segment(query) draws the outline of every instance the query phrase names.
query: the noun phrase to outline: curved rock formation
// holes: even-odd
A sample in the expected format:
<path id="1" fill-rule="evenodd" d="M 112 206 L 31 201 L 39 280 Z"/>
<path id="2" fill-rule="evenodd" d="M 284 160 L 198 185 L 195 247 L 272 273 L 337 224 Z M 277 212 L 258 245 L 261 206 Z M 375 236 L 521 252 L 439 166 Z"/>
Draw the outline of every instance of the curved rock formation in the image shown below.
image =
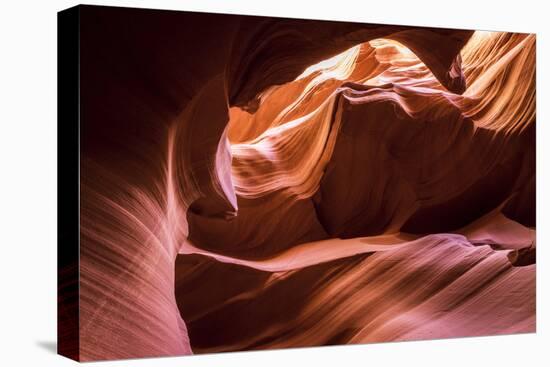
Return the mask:
<path id="1" fill-rule="evenodd" d="M 129 41 L 124 52 L 117 50 L 115 38 L 104 51 L 96 41 L 99 36 L 83 30 L 83 59 L 98 63 L 83 66 L 83 130 L 101 120 L 97 131 L 83 139 L 81 271 L 81 354 L 85 360 L 210 352 L 530 332 L 535 330 L 535 39 L 533 35 L 249 17 L 161 12 L 145 18 L 141 10 L 125 10 L 123 15 L 140 24 L 121 31 Z M 120 66 L 139 45 L 140 36 L 153 51 L 127 73 Z M 110 112 L 100 105 L 105 90 L 110 99 L 126 97 L 125 108 Z M 169 53 L 141 30 L 143 22 L 173 45 Z M 113 27 L 111 15 L 93 11 L 86 16 Z M 141 70 L 141 83 L 125 79 Z M 116 66 L 100 57 L 109 53 Z"/>

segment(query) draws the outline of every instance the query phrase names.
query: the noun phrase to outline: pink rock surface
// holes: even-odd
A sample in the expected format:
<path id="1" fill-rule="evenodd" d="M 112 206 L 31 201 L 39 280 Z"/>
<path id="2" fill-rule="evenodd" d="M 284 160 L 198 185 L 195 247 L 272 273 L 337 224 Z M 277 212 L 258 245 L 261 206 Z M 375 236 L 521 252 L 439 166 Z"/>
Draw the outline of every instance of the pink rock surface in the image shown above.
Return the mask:
<path id="1" fill-rule="evenodd" d="M 102 44 L 91 31 L 83 28 L 83 64 L 82 77 L 88 88 L 82 94 L 84 129 L 96 126 L 95 132 L 83 138 L 81 202 L 80 356 L 83 361 L 226 351 L 503 334 L 535 331 L 535 39 L 533 35 L 325 22 L 203 15 L 169 16 L 165 12 L 145 19 L 137 9 L 131 18 L 138 24 L 147 24 L 173 46 L 169 52 L 131 23 L 125 31 L 127 49 L 152 48 L 135 67 L 113 41 Z M 104 106 L 106 92 L 110 101 L 124 100 L 124 107 Z M 109 14 L 87 14 L 110 25 Z M 107 53 L 117 62 L 114 66 L 100 55 Z M 130 70 L 114 67 L 127 59 Z M 142 81 L 133 80 L 138 69 Z"/>

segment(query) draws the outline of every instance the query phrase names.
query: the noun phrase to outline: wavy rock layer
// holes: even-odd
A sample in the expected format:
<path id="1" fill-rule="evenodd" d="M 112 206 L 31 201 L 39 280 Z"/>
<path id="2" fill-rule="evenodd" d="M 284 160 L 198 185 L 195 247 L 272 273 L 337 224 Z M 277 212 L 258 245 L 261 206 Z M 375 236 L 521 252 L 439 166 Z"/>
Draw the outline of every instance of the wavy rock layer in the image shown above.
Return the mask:
<path id="1" fill-rule="evenodd" d="M 476 33 L 462 50 L 448 74 L 463 75 L 469 86 L 460 95 L 444 86 L 420 55 L 392 39 L 379 39 L 359 45 L 307 69 L 293 81 L 267 90 L 254 114 L 233 107 L 226 134 L 231 154 L 231 194 L 237 197 L 232 216 L 221 219 L 214 212 L 188 213 L 190 241 L 180 249 L 183 254 L 176 262 L 176 293 L 180 309 L 188 323 L 194 352 L 207 352 L 515 333 L 535 330 L 535 265 L 534 198 L 534 176 L 535 68 L 534 37 L 526 34 Z M 200 281 L 205 291 L 191 289 Z"/>
<path id="2" fill-rule="evenodd" d="M 226 351 L 530 332 L 535 330 L 535 39 L 533 35 L 182 13 L 95 9 L 83 13 L 82 46 L 82 116 L 80 350 L 82 360 L 92 360 Z M 104 24 L 101 32 L 85 24 Z M 136 58 L 143 46 L 152 51 Z"/>

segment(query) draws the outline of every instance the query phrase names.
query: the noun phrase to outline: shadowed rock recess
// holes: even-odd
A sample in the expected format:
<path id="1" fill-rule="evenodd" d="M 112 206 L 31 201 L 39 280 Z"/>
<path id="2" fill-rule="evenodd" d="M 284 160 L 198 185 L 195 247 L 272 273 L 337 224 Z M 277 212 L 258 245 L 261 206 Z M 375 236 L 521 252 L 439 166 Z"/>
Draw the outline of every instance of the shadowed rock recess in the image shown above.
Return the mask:
<path id="1" fill-rule="evenodd" d="M 193 13 L 90 7 L 81 13 L 81 161 L 80 353 L 82 361 L 216 352 L 535 332 L 535 35 Z"/>

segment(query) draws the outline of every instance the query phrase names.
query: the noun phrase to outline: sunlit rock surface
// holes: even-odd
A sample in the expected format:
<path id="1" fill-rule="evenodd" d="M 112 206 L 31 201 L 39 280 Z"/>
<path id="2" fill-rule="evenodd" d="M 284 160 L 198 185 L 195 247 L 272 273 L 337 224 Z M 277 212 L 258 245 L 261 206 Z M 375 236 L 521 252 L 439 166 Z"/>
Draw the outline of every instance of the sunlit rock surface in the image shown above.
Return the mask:
<path id="1" fill-rule="evenodd" d="M 162 12 L 152 13 L 125 9 L 114 15 L 99 10 L 87 12 L 88 20 L 106 25 L 100 33 L 85 27 L 82 31 L 82 100 L 80 352 L 83 360 L 143 357 L 210 352 L 533 332 L 535 327 L 535 35 L 216 15 Z M 133 19 L 128 23 L 114 22 L 115 16 Z"/>

